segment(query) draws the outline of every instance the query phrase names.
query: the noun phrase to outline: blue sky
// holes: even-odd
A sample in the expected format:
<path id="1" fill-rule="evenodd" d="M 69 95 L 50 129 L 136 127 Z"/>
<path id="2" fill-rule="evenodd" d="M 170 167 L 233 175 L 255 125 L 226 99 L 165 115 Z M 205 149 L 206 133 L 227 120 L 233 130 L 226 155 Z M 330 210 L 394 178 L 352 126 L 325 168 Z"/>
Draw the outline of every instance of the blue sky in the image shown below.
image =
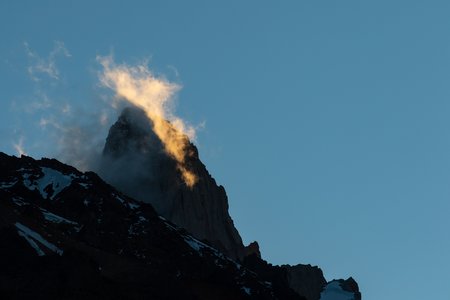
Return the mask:
<path id="1" fill-rule="evenodd" d="M 245 242 L 259 241 L 264 258 L 273 263 L 309 263 L 321 266 L 327 279 L 351 276 L 357 278 L 365 300 L 442 299 L 450 293 L 448 270 L 450 263 L 450 118 L 450 3 L 444 1 L 286 1 L 282 3 L 255 1 L 75 1 L 1 1 L 0 6 L 0 79 L 2 86 L 0 93 L 0 151 L 16 154 L 13 144 L 21 144 L 28 154 L 36 157 L 58 155 L 54 133 L 42 125 L 42 120 L 56 120 L 69 123 L 79 122 L 88 131 L 90 117 L 111 110 L 105 99 L 108 95 L 99 85 L 97 56 L 114 54 L 116 61 L 133 65 L 148 58 L 150 69 L 183 87 L 177 97 L 176 113 L 192 124 L 206 123 L 197 138 L 201 158 L 215 178 L 228 192 L 231 214 Z"/>

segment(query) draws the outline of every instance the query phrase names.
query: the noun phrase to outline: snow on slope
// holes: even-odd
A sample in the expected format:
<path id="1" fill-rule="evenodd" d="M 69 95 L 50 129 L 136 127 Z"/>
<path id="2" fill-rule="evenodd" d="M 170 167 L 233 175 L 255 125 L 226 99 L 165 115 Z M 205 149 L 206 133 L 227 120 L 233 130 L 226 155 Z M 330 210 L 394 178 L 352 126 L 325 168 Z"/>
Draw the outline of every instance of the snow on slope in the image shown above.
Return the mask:
<path id="1" fill-rule="evenodd" d="M 15 225 L 18 230 L 18 234 L 26 239 L 29 243 L 37 252 L 39 256 L 42 256 L 46 254 L 40 249 L 41 248 L 37 245 L 36 241 L 43 245 L 50 250 L 62 256 L 63 252 L 64 251 L 60 249 L 56 246 L 44 239 L 41 235 L 22 224 L 16 221 Z"/>
<path id="2" fill-rule="evenodd" d="M 78 225 L 78 223 L 67 219 L 60 216 L 52 213 L 44 209 L 40 208 L 41 211 L 43 215 L 46 220 L 55 223 L 64 223 L 74 225 Z"/>
<path id="3" fill-rule="evenodd" d="M 55 196 L 71 184 L 73 179 L 75 178 L 75 174 L 65 175 L 60 172 L 50 168 L 40 167 L 44 175 L 37 179 L 33 179 L 34 176 L 32 174 L 24 173 L 23 175 L 24 183 L 27 188 L 31 190 L 38 190 L 44 199 L 48 198 L 48 193 L 46 190 L 49 185 L 51 185 L 53 192 L 50 196 L 50 199 L 53 200 Z M 21 171 L 26 171 L 24 170 L 18 170 Z"/>
<path id="4" fill-rule="evenodd" d="M 335 280 L 330 282 L 329 282 L 323 291 L 322 291 L 320 300 L 354 300 L 354 295 L 352 292 L 346 291 L 342 288 L 339 281 Z"/>

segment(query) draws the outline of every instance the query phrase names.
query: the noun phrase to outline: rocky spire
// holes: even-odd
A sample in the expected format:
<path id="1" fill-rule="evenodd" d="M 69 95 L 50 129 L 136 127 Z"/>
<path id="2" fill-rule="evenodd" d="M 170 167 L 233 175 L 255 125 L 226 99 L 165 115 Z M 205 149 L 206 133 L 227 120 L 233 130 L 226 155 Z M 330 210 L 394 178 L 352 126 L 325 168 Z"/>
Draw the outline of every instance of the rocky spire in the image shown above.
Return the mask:
<path id="1" fill-rule="evenodd" d="M 190 142 L 186 147 L 186 167 L 198 177 L 197 183 L 192 187 L 186 186 L 176 165 L 176 161 L 165 152 L 161 142 L 152 129 L 152 124 L 143 111 L 137 108 L 125 108 L 117 121 L 110 129 L 104 149 L 99 173 L 108 182 L 123 192 L 141 201 L 151 203 L 159 214 L 181 227 L 186 229 L 198 238 L 206 240 L 214 246 L 232 258 L 242 260 L 245 251 L 241 238 L 228 212 L 228 202 L 226 192 L 222 186 L 218 186 L 199 158 L 197 148 Z"/>

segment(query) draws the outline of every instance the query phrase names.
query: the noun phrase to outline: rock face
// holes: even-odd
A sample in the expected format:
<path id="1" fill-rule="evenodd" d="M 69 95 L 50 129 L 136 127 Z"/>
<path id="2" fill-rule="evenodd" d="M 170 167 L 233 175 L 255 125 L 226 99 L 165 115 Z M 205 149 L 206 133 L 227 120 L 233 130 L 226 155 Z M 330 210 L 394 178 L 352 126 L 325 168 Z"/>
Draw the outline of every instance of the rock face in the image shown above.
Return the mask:
<path id="1" fill-rule="evenodd" d="M 324 277 L 321 269 L 316 266 L 299 264 L 294 266 L 286 265 L 280 266 L 287 271 L 287 280 L 291 289 L 295 291 L 299 294 L 305 296 L 309 300 L 316 300 L 320 299 L 320 295 L 322 290 L 326 286 L 327 282 Z"/>
<path id="2" fill-rule="evenodd" d="M 158 215 L 151 204 L 135 200 L 113 188 L 93 172 L 82 173 L 72 167 L 51 159 L 36 160 L 23 156 L 19 158 L 9 156 L 0 152 L 0 299 L 146 299 L 165 300 L 169 299 L 226 300 L 230 299 L 295 300 L 361 300 L 361 294 L 353 278 L 326 283 L 320 269 L 309 265 L 283 266 L 273 266 L 262 259 L 256 241 L 245 248 L 247 254 L 241 262 L 236 262 L 206 242 L 201 241 L 173 223 Z"/>
<path id="3" fill-rule="evenodd" d="M 150 204 L 139 202 L 123 194 L 104 182 L 93 172 L 82 173 L 55 160 L 43 159 L 38 161 L 28 157 L 17 158 L 0 153 L 0 299 L 143 299 L 166 300 L 170 299 L 207 300 L 251 299 L 274 300 L 305 300 L 285 286 L 274 288 L 274 284 L 266 282 L 257 275 L 158 215 Z"/>
<path id="4" fill-rule="evenodd" d="M 291 295 L 301 295 L 305 299 L 310 300 L 303 295 L 299 294 L 292 289 L 289 285 L 287 269 L 279 266 L 275 266 L 260 258 L 256 252 L 250 255 L 245 257 L 243 263 L 244 266 L 257 274 L 258 274 L 261 279 L 271 283 L 271 285 L 275 291 L 285 293 L 286 296 Z"/>
<path id="5" fill-rule="evenodd" d="M 258 242 L 257 241 L 253 241 L 255 242 L 251 242 L 248 246 L 245 247 L 245 256 L 247 257 L 252 255 L 256 255 L 259 258 L 261 258 L 261 255 Z"/>
<path id="6" fill-rule="evenodd" d="M 361 300 L 361 295 L 358 285 L 354 279 L 351 277 L 346 280 L 341 279 L 337 280 L 333 280 L 327 283 L 323 290 L 321 294 L 321 300 Z"/>
<path id="7" fill-rule="evenodd" d="M 245 248 L 228 212 L 228 202 L 225 190 L 222 186 L 218 186 L 199 158 L 197 148 L 191 143 L 185 148 L 186 156 L 186 167 L 198 176 L 198 182 L 191 188 L 186 185 L 183 180 L 175 160 L 165 152 L 161 140 L 157 137 L 152 128 L 152 124 L 143 111 L 137 108 L 126 108 L 122 113 L 117 121 L 110 129 L 104 149 L 99 173 L 103 179 L 124 193 L 138 200 L 151 204 L 157 212 L 172 222 L 192 233 L 196 238 L 206 241 L 230 257 L 243 263 L 247 268 L 256 273 L 262 279 L 272 284 L 272 288 L 285 299 L 299 295 L 308 300 L 320 300 L 322 292 L 329 286 L 334 288 L 333 284 L 328 285 L 320 268 L 301 264 L 293 266 L 286 265 L 280 266 L 273 266 L 262 259 L 258 243 L 254 242 Z M 357 296 L 357 286 L 356 282 L 355 300 L 359 300 Z M 350 281 L 347 286 L 355 287 Z"/>
<path id="8" fill-rule="evenodd" d="M 343 289 L 344 290 L 355 294 L 355 300 L 361 300 L 361 294 L 359 291 L 359 287 L 356 281 L 351 277 L 350 277 L 346 280 L 341 280 L 343 279 L 337 280 L 340 282 L 341 286 Z"/>
<path id="9" fill-rule="evenodd" d="M 111 128 L 105 144 L 102 161 L 99 171 L 101 177 L 118 189 L 138 200 L 152 204 L 158 213 L 177 225 L 186 229 L 199 239 L 206 240 L 232 258 L 242 260 L 244 256 L 245 250 L 240 236 L 228 212 L 228 202 L 226 192 L 222 186 L 218 186 L 198 157 L 197 147 L 190 143 L 185 150 L 187 154 L 186 165 L 198 178 L 198 182 L 191 188 L 184 184 L 175 160 L 165 153 L 161 142 L 152 129 L 152 123 L 140 109 L 134 108 L 125 108 L 118 120 Z"/>
<path id="10" fill-rule="evenodd" d="M 268 281 L 273 282 L 274 289 L 278 289 L 283 290 L 287 287 L 299 295 L 301 295 L 308 300 L 320 300 L 323 289 L 327 286 L 327 282 L 324 277 L 321 269 L 316 266 L 298 264 L 294 266 L 287 265 L 275 266 L 262 259 L 258 250 L 257 252 L 252 253 L 245 257 L 243 264 L 251 270 L 259 274 L 260 277 Z M 255 247 L 254 243 L 250 244 Z"/>

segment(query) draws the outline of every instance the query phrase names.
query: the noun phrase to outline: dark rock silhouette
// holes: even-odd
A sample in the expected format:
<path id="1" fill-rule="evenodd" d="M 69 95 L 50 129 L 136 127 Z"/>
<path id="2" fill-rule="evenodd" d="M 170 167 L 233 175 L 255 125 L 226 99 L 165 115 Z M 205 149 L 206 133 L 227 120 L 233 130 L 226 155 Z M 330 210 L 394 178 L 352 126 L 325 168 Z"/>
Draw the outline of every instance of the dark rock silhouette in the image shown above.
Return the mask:
<path id="1" fill-rule="evenodd" d="M 358 285 L 355 280 L 351 277 L 346 280 L 340 279 L 331 281 L 327 283 L 323 290 L 321 294 L 321 300 L 338 300 L 342 299 L 361 300 L 361 295 Z"/>
<path id="2" fill-rule="evenodd" d="M 319 300 L 322 291 L 327 284 L 321 269 L 316 266 L 298 264 L 294 266 L 287 265 L 275 266 L 262 259 L 258 253 L 254 253 L 249 255 L 244 259 L 243 264 L 248 268 L 259 274 L 260 277 L 268 281 L 273 282 L 274 289 L 279 290 L 283 290 L 289 288 L 296 293 L 303 296 L 308 300 Z"/>
<path id="3" fill-rule="evenodd" d="M 280 267 L 270 265 L 262 259 L 258 243 L 253 242 L 245 248 L 228 212 L 228 202 L 225 190 L 222 186 L 218 186 L 199 158 L 197 148 L 191 143 L 186 144 L 186 165 L 188 169 L 198 176 L 199 181 L 193 188 L 187 187 L 183 181 L 174 159 L 167 155 L 161 142 L 153 131 L 151 122 L 142 110 L 134 107 L 124 109 L 117 122 L 110 129 L 104 149 L 101 167 L 99 172 L 104 179 L 123 192 L 141 201 L 151 203 L 155 208 L 157 212 L 176 224 L 186 229 L 199 239 L 207 241 L 212 245 L 230 257 L 244 262 L 248 267 L 268 280 L 273 282 L 276 289 L 284 291 L 289 288 L 310 300 L 318 300 L 322 291 L 327 283 L 320 268 L 299 264 L 295 266 L 284 265 Z"/>
<path id="4" fill-rule="evenodd" d="M 289 290 L 274 290 L 271 283 L 263 281 L 258 275 L 232 260 L 217 250 L 193 237 L 183 229 L 157 215 L 151 205 L 133 200 L 104 182 L 94 173 L 82 173 L 55 160 L 44 159 L 37 161 L 28 157 L 16 158 L 0 153 L 0 238 L 2 242 L 0 249 L 0 299 L 206 299 L 287 299 L 298 300 L 305 299 Z"/>
<path id="5" fill-rule="evenodd" d="M 347 300 L 362 300 L 358 285 L 354 279 L 326 281 L 320 268 L 302 264 L 275 266 L 263 260 L 257 241 L 244 246 L 228 212 L 228 201 L 224 188 L 217 185 L 199 158 L 197 148 L 191 143 L 186 143 L 184 167 L 198 176 L 198 181 L 192 188 L 185 184 L 175 159 L 167 155 L 161 142 L 152 129 L 152 124 L 141 110 L 133 107 L 124 110 L 118 120 L 111 128 L 107 138 L 99 170 L 102 179 L 93 172 L 83 173 L 54 159 L 35 160 L 25 156 L 18 158 L 0 153 L 0 264 L 0 299 L 157 299 L 232 299 L 335 300 L 335 295 L 344 295 Z"/>
<path id="6" fill-rule="evenodd" d="M 143 111 L 137 108 L 129 108 L 124 110 L 118 120 L 111 128 L 105 144 L 102 161 L 99 173 L 105 180 L 123 192 L 143 202 L 151 203 L 157 212 L 172 222 L 186 229 L 199 239 L 206 240 L 229 256 L 235 259 L 242 259 L 245 251 L 241 238 L 228 212 L 228 202 L 225 190 L 222 186 L 218 186 L 199 158 L 197 148 L 191 143 L 186 145 L 186 165 L 198 178 L 198 182 L 191 188 L 185 185 L 178 169 L 175 160 L 165 153 L 162 143 L 152 130 L 152 124 Z"/>
<path id="7" fill-rule="evenodd" d="M 359 287 L 356 281 L 351 277 L 349 277 L 349 278 L 345 280 L 341 279 L 337 280 L 344 291 L 350 292 L 354 294 L 354 300 L 361 300 L 361 294 L 359 290 Z"/>
<path id="8" fill-rule="evenodd" d="M 316 266 L 299 264 L 294 266 L 286 265 L 282 265 L 281 267 L 286 270 L 289 287 L 299 294 L 305 296 L 309 300 L 316 300 L 320 299 L 320 294 L 327 282 L 324 277 L 321 269 Z"/>
<path id="9" fill-rule="evenodd" d="M 245 256 L 247 257 L 252 255 L 256 255 L 259 258 L 261 258 L 261 255 L 258 242 L 256 241 L 253 242 L 249 244 L 249 245 L 245 247 Z"/>

